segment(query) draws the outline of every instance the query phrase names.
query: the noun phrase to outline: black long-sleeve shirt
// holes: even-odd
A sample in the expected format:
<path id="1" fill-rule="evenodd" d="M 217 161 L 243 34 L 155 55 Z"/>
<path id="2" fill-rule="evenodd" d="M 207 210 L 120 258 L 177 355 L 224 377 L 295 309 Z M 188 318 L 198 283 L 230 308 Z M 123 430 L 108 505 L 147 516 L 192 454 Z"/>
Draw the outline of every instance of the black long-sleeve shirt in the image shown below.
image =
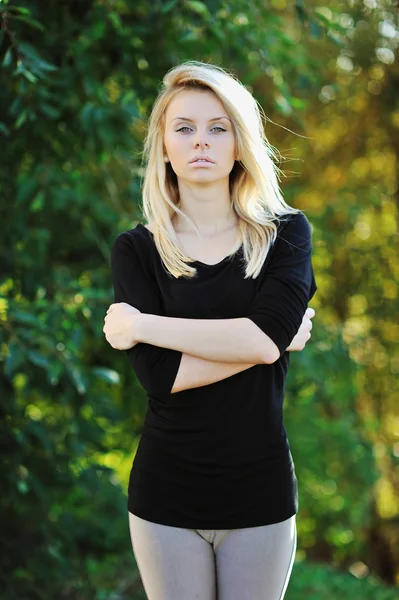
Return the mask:
<path id="1" fill-rule="evenodd" d="M 143 519 L 171 526 L 204 529 L 229 529 L 258 526 L 284 521 L 298 511 L 297 479 L 283 420 L 283 398 L 290 353 L 285 351 L 298 331 L 309 301 L 317 289 L 312 266 L 312 243 L 311 228 L 306 216 L 300 211 L 279 224 L 277 238 L 268 253 L 258 277 L 245 279 L 242 246 L 234 256 L 211 266 L 198 260 L 191 264 L 198 270 L 194 279 L 175 278 L 166 272 L 156 247 L 152 233 L 142 224 L 119 235 L 113 245 L 111 264 L 115 303 L 125 302 L 145 313 L 182 318 L 211 319 L 249 318 L 274 341 L 282 355 L 272 364 L 260 364 L 215 383 L 171 394 L 183 352 L 141 343 L 126 351 L 138 379 L 148 394 L 148 406 L 143 430 L 130 475 L 128 494 L 128 510 Z"/>

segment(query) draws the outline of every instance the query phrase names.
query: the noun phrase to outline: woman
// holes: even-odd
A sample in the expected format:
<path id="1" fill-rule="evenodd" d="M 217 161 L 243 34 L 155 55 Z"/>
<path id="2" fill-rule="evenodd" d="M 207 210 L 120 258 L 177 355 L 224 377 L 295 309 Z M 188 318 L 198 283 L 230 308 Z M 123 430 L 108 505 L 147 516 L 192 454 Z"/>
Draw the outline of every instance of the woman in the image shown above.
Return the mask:
<path id="1" fill-rule="evenodd" d="M 297 480 L 282 417 L 283 396 L 290 351 L 302 350 L 310 336 L 314 311 L 306 307 L 316 290 L 311 257 L 311 228 L 304 214 L 286 204 L 280 192 L 272 148 L 265 138 L 260 110 L 254 98 L 235 77 L 219 67 L 190 60 L 170 70 L 152 110 L 144 150 L 147 165 L 143 187 L 143 210 L 146 222 L 120 234 L 113 245 L 111 265 L 115 300 L 106 313 L 104 330 L 107 340 L 115 349 L 126 350 L 139 381 L 148 393 L 148 411 L 129 481 L 128 504 L 131 541 L 148 600 L 282 600 L 288 584 L 296 549 Z"/>

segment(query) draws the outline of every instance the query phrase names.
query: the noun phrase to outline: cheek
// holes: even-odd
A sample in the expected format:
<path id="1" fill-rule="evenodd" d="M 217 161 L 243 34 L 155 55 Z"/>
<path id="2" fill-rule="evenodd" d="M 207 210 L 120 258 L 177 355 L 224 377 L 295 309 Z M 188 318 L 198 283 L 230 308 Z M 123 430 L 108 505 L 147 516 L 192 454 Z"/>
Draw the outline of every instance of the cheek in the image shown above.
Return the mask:
<path id="1" fill-rule="evenodd" d="M 171 136 L 165 139 L 165 145 L 168 151 L 171 156 L 179 157 L 179 155 L 186 155 L 187 151 L 186 149 L 187 143 L 184 138 L 180 139 L 173 136 Z"/>
<path id="2" fill-rule="evenodd" d="M 219 153 L 220 151 L 220 157 L 227 163 L 232 161 L 230 160 L 234 160 L 235 154 L 235 140 L 234 139 L 224 140 L 220 143 L 220 148 L 218 148 Z"/>
<path id="3" fill-rule="evenodd" d="M 225 149 L 225 151 L 230 153 L 234 153 L 235 145 L 235 139 L 233 135 L 228 135 L 230 136 L 225 136 L 216 138 L 216 143 L 217 143 Z"/>

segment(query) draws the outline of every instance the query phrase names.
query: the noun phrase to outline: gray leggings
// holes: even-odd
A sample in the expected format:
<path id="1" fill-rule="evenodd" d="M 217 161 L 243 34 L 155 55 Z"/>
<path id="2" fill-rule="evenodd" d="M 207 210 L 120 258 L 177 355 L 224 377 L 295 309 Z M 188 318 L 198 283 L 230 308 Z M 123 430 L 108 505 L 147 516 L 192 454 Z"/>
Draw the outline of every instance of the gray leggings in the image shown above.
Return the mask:
<path id="1" fill-rule="evenodd" d="M 283 600 L 294 562 L 297 541 L 296 522 L 296 515 L 282 522 L 263 526 L 228 530 L 188 529 L 163 525 L 144 520 L 129 512 L 129 525 L 133 550 L 142 581 L 148 600 Z"/>

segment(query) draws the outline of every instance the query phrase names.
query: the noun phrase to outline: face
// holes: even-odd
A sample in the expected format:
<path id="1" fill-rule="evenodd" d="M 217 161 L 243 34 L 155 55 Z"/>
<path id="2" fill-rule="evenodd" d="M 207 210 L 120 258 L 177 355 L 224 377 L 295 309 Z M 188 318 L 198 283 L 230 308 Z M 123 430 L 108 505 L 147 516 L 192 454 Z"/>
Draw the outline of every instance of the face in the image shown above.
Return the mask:
<path id="1" fill-rule="evenodd" d="M 178 178 L 193 183 L 209 183 L 229 176 L 236 158 L 235 149 L 235 139 L 232 123 L 220 100 L 210 91 L 182 90 L 170 103 L 165 114 L 165 133 L 164 138 L 165 154 Z M 206 156 L 213 162 L 192 162 L 196 155 Z"/>

